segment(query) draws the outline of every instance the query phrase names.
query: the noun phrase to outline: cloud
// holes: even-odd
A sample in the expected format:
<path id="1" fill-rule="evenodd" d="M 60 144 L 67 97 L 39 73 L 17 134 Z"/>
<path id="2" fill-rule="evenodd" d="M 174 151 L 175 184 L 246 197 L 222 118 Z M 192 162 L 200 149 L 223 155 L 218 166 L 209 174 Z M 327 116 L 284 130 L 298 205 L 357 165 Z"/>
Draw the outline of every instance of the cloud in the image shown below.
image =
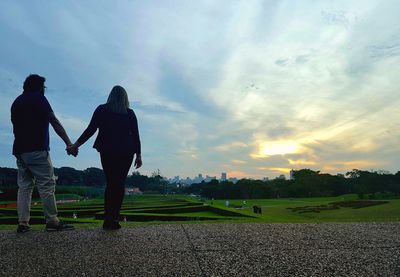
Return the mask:
<path id="1" fill-rule="evenodd" d="M 395 43 L 388 45 L 374 45 L 369 47 L 371 53 L 370 56 L 372 58 L 378 58 L 391 57 L 395 57 L 400 55 L 400 41 L 399 43 Z"/>
<path id="2" fill-rule="evenodd" d="M 316 165 L 316 162 L 315 161 L 301 160 L 296 160 L 288 159 L 288 161 L 290 165 L 301 166 L 305 166 Z"/>
<path id="3" fill-rule="evenodd" d="M 225 152 L 233 150 L 239 148 L 247 148 L 248 146 L 247 144 L 239 141 L 235 141 L 233 142 L 228 143 L 220 145 L 219 144 L 216 148 L 215 146 L 216 151 L 221 152 Z"/>
<path id="4" fill-rule="evenodd" d="M 345 27 L 349 27 L 351 20 L 345 11 L 323 11 L 322 10 L 321 15 L 324 21 L 328 24 L 337 25 Z"/>
<path id="5" fill-rule="evenodd" d="M 57 116 L 64 127 L 66 129 L 67 133 L 70 133 L 76 136 L 81 134 L 87 128 L 88 124 L 88 122 L 86 122 L 78 118 L 62 114 L 58 114 Z"/>
<path id="6" fill-rule="evenodd" d="M 322 167 L 322 171 L 327 172 L 332 172 L 330 173 L 349 171 L 352 169 L 359 169 L 370 170 L 377 169 L 382 166 L 384 166 L 388 163 L 384 161 L 362 160 L 355 160 L 351 161 L 336 161 L 328 163 Z"/>
<path id="7" fill-rule="evenodd" d="M 192 175 L 203 172 L 231 171 L 239 166 L 242 176 L 265 176 L 284 172 L 289 168 L 309 167 L 344 171 L 353 166 L 380 166 L 393 171 L 398 168 L 400 148 L 398 78 L 400 34 L 397 11 L 400 5 L 395 1 L 351 1 L 325 2 L 306 1 L 300 4 L 292 1 L 264 2 L 204 2 L 189 5 L 171 1 L 156 3 L 128 1 L 117 5 L 112 4 L 96 5 L 90 1 L 83 4 L 54 2 L 44 7 L 29 3 L 0 2 L 0 32 L 4 41 L 0 46 L 0 91 L 0 130 L 7 141 L 13 133 L 7 115 L 12 101 L 20 91 L 23 80 L 30 71 L 46 75 L 48 89 L 47 97 L 67 130 L 75 137 L 82 132 L 96 106 L 105 101 L 112 86 L 118 83 L 126 88 L 139 121 L 145 163 L 142 173 L 158 168 L 167 175 Z M 88 151 L 75 165 L 88 168 L 97 155 Z M 55 152 L 54 159 L 73 164 Z M 63 149 L 56 141 L 54 150 Z"/>
<path id="8" fill-rule="evenodd" d="M 276 155 L 282 155 L 293 154 L 298 153 L 300 150 L 301 152 L 299 144 L 293 141 L 267 141 L 263 142 L 259 143 L 258 151 L 255 153 L 250 154 L 250 156 L 256 159 L 261 158 L 263 158 Z"/>
<path id="9" fill-rule="evenodd" d="M 312 55 L 300 55 L 298 56 L 297 56 L 295 60 L 296 64 L 303 64 L 309 61 L 309 60 L 311 56 Z"/>
<path id="10" fill-rule="evenodd" d="M 230 178 L 235 177 L 240 179 L 242 178 L 246 178 L 251 177 L 251 175 L 245 172 L 241 171 L 228 171 L 227 174 L 227 178 Z"/>
<path id="11" fill-rule="evenodd" d="M 289 168 L 270 167 L 257 167 L 257 170 L 263 171 L 272 172 L 285 173 L 285 174 L 289 173 L 291 169 Z"/>
<path id="12" fill-rule="evenodd" d="M 234 165 L 242 165 L 248 163 L 246 161 L 240 160 L 233 160 L 230 162 Z"/>
<path id="13" fill-rule="evenodd" d="M 284 66 L 288 63 L 289 59 L 278 59 L 275 61 L 275 65 L 276 64 L 280 66 Z"/>
<path id="14" fill-rule="evenodd" d="M 140 103 L 142 102 L 136 101 L 138 102 L 133 102 L 132 107 L 135 109 L 140 110 L 146 113 L 157 114 L 171 113 L 178 114 L 183 114 L 186 112 L 183 108 L 178 105 L 145 105 Z"/>

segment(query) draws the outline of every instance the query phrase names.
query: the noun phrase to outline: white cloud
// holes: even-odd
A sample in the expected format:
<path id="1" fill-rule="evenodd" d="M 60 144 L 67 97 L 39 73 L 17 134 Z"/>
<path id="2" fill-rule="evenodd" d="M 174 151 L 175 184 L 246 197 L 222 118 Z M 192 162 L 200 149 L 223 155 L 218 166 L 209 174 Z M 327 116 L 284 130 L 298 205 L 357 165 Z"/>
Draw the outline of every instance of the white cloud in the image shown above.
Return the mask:
<path id="1" fill-rule="evenodd" d="M 75 117 L 62 114 L 57 114 L 57 116 L 59 120 L 70 136 L 70 137 L 72 141 L 74 136 L 76 141 L 79 135 L 83 133 L 83 131 L 87 128 L 88 124 L 88 122 L 86 122 L 80 119 Z"/>
<path id="2" fill-rule="evenodd" d="M 215 148 L 216 151 L 221 152 L 225 152 L 237 149 L 238 148 L 246 148 L 249 146 L 246 143 L 238 141 L 234 141 L 234 142 L 227 143 L 225 144 L 219 145 L 216 147 Z"/>

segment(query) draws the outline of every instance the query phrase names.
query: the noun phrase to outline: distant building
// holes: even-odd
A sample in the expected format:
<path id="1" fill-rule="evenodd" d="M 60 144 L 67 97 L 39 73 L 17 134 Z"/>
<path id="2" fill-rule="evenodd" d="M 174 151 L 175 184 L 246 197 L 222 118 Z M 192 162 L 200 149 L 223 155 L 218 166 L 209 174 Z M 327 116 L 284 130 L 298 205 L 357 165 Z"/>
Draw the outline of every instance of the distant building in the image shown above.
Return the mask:
<path id="1" fill-rule="evenodd" d="M 194 178 L 193 182 L 196 183 L 201 183 L 204 179 L 202 174 L 200 172 L 197 177 Z"/>
<path id="2" fill-rule="evenodd" d="M 125 195 L 140 195 L 144 192 L 140 191 L 141 190 L 137 187 L 132 187 L 134 188 L 125 188 Z"/>
<path id="3" fill-rule="evenodd" d="M 227 177 L 227 175 L 224 171 L 222 174 L 221 172 L 221 181 L 226 181 Z"/>
<path id="4" fill-rule="evenodd" d="M 206 175 L 206 178 L 203 180 L 206 182 L 210 182 L 211 180 L 215 180 L 216 178 L 217 177 L 213 176 Z"/>
<path id="5" fill-rule="evenodd" d="M 269 181 L 269 177 L 265 177 L 264 176 L 263 181 Z"/>
<path id="6" fill-rule="evenodd" d="M 236 182 L 237 184 L 238 180 L 236 177 L 232 177 L 227 180 L 235 184 Z"/>

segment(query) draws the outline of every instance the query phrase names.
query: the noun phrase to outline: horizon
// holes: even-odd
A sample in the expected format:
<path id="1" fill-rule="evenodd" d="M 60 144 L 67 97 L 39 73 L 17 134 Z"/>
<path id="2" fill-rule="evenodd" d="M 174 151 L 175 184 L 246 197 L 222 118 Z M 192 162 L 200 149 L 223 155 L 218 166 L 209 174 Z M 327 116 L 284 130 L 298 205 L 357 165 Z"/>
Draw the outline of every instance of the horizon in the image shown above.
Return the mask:
<path id="1" fill-rule="evenodd" d="M 396 70 L 400 65 L 400 26 L 397 13 L 400 3 L 393 0 L 377 1 L 304 1 L 298 4 L 291 1 L 229 1 L 185 3 L 178 1 L 159 2 L 123 1 L 114 4 L 106 2 L 62 3 L 50 2 L 43 6 L 28 1 L 0 2 L 0 34 L 3 42 L 0 49 L 0 166 L 16 168 L 15 159 L 11 153 L 13 137 L 10 115 L 11 104 L 22 91 L 22 83 L 29 74 L 35 73 L 46 77 L 46 96 L 72 141 L 76 140 L 85 129 L 96 107 L 105 102 L 112 87 L 117 84 L 126 88 L 132 108 L 137 115 L 142 145 L 143 167 L 137 171 L 146 176 L 159 169 L 164 176 L 196 176 L 200 173 L 218 177 L 225 171 L 229 177 L 261 179 L 265 177 L 288 176 L 289 170 L 307 168 L 331 174 L 344 173 L 356 168 L 362 170 L 386 170 L 395 174 L 400 166 L 400 114 L 398 110 L 400 86 Z M 77 158 L 66 155 L 63 143 L 50 126 L 50 151 L 54 167 L 72 167 L 80 170 L 91 167 L 101 168 L 99 155 L 92 147 L 95 136 L 83 145 Z"/>
<path id="2" fill-rule="evenodd" d="M 273 177 L 264 177 L 258 178 L 246 177 L 242 177 L 229 176 L 226 172 L 222 172 L 218 175 L 208 175 L 207 173 L 199 172 L 198 174 L 191 176 L 182 176 L 178 175 L 174 176 L 166 176 L 161 172 L 157 169 L 149 174 L 143 173 L 143 174 L 138 170 L 133 170 L 128 172 L 128 176 L 130 176 L 137 172 L 141 175 L 150 177 L 153 175 L 158 173 L 160 176 L 171 181 L 179 177 L 179 180 L 185 180 L 188 178 L 192 181 L 194 181 L 200 177 L 205 181 L 208 179 L 209 181 L 213 179 L 225 181 L 230 181 L 233 179 L 241 180 L 242 179 L 265 180 L 269 180 L 280 179 L 283 175 L 286 180 L 291 180 L 291 173 L 287 174 L 280 174 Z M 384 170 L 370 169 L 357 169 L 355 168 L 347 172 L 326 173 L 319 170 L 313 170 L 309 168 L 300 168 L 292 171 L 311 170 L 317 172 L 320 174 L 328 174 L 334 176 L 342 176 L 347 178 L 347 173 L 354 170 L 366 171 L 371 173 L 384 174 L 395 175 L 400 172 L 400 170 L 393 172 Z M 84 171 L 90 168 L 94 168 L 103 171 L 102 167 L 90 167 L 82 169 L 78 169 L 71 167 L 62 166 L 60 167 L 54 167 L 54 169 L 69 168 L 80 171 Z M 11 169 L 18 170 L 16 167 L 0 167 L 0 168 Z M 225 174 L 225 178 L 222 178 L 222 174 Z"/>

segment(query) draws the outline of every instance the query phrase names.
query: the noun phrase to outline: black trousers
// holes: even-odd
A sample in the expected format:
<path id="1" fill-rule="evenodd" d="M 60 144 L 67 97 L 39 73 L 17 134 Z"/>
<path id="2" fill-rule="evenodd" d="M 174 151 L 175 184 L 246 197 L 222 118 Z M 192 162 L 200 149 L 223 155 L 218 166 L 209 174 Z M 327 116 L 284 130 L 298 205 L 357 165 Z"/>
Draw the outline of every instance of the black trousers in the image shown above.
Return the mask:
<path id="1" fill-rule="evenodd" d="M 104 204 L 105 220 L 119 220 L 119 215 L 125 192 L 125 181 L 126 179 L 133 160 L 133 154 L 129 155 L 118 155 L 106 153 L 100 153 L 102 165 L 106 179 L 106 187 L 104 195 Z"/>

